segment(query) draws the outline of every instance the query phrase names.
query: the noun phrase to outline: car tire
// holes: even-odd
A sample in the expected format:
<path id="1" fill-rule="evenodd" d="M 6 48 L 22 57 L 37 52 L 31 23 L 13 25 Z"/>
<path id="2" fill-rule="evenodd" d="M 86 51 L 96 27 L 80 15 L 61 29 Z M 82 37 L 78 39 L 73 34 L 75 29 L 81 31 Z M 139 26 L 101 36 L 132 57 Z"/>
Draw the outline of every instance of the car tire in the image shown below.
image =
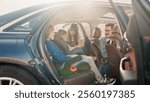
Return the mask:
<path id="1" fill-rule="evenodd" d="M 21 84 L 26 85 L 38 85 L 39 83 L 35 76 L 30 72 L 28 71 L 24 68 L 20 68 L 19 66 L 11 65 L 0 65 L 0 79 L 1 83 L 0 84 L 3 85 L 10 85 L 8 84 L 7 84 L 7 80 L 10 79 L 12 79 L 19 83 L 19 85 L 23 85 Z M 6 82 L 5 80 L 6 78 Z"/>

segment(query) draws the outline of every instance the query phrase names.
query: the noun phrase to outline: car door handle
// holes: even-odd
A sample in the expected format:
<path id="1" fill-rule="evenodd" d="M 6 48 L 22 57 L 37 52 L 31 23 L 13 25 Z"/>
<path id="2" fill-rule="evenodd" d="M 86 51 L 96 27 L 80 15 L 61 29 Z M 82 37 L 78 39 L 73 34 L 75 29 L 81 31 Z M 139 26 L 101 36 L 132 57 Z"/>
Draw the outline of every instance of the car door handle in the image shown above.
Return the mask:
<path id="1" fill-rule="evenodd" d="M 125 69 L 125 62 L 129 62 L 130 60 L 130 58 L 129 57 L 125 57 L 121 59 L 120 64 L 120 71 L 126 70 Z"/>

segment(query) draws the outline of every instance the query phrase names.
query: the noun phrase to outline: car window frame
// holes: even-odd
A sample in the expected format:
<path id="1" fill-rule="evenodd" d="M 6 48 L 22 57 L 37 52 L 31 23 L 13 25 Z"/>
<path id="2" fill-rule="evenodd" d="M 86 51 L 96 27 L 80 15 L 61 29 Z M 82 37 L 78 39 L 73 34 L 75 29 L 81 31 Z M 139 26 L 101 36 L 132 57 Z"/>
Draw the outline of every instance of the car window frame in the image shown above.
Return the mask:
<path id="1" fill-rule="evenodd" d="M 46 17 L 46 15 L 47 13 L 42 13 L 41 12 L 26 18 L 4 29 L 3 32 L 25 32 L 25 33 L 28 32 L 29 34 L 33 34 L 38 28 L 41 25 L 43 21 L 43 23 L 46 18 L 43 18 Z M 38 25 L 38 27 L 36 27 L 33 30 L 30 31 L 9 31 L 9 30 L 19 26 L 37 17 L 37 16 L 41 16 L 41 13 L 43 17 L 42 17 L 42 20 L 40 21 L 40 24 Z M 47 15 L 47 16 L 49 16 Z"/>

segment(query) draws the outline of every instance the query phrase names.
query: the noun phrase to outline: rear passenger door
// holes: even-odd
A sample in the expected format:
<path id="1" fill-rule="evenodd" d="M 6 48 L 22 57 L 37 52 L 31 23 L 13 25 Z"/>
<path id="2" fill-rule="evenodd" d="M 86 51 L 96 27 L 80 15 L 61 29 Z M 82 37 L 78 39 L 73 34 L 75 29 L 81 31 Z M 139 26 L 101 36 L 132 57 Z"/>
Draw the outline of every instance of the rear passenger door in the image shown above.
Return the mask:
<path id="1" fill-rule="evenodd" d="M 131 41 L 133 40 L 134 41 L 133 44 L 135 47 L 137 55 L 138 74 L 140 80 L 139 81 L 140 84 L 150 84 L 150 52 L 149 54 L 150 50 L 150 28 L 149 30 L 150 26 L 150 0 L 133 0 L 134 18 L 133 16 L 134 22 L 132 20 L 132 24 L 131 26 L 135 25 L 137 29 L 134 29 L 137 31 L 136 35 L 140 38 L 135 40 L 135 37 L 132 38 Z M 129 32 L 134 32 L 133 29 L 129 28 L 128 31 L 128 32 L 131 31 Z M 136 41 L 140 40 L 139 41 L 139 42 Z"/>
<path id="2" fill-rule="evenodd" d="M 150 28 L 149 30 L 150 24 L 150 0 L 132 0 L 133 15 L 131 16 L 130 21 L 124 13 L 124 11 L 121 11 L 122 9 L 116 6 L 113 1 L 116 1 L 114 0 L 109 0 L 115 12 L 119 22 L 121 26 L 122 31 L 125 32 L 126 32 L 127 36 L 128 39 L 135 51 L 137 71 L 137 75 L 134 75 L 136 73 L 133 73 L 131 71 L 128 71 L 129 73 L 126 73 L 127 76 L 127 74 L 132 73 L 132 76 L 132 77 L 129 77 L 128 78 L 130 81 L 134 83 L 135 80 L 134 80 L 135 77 L 139 79 L 137 79 L 136 84 L 150 84 L 150 63 L 149 65 L 150 57 L 149 53 L 150 51 Z M 125 58 L 124 57 L 121 61 L 120 65 L 120 69 L 122 66 L 122 68 L 124 67 L 124 63 L 129 60 Z M 125 73 L 119 73 L 122 75 Z M 130 82 L 129 84 L 131 84 Z"/>
<path id="3" fill-rule="evenodd" d="M 137 84 L 137 82 L 138 78 L 136 77 L 137 75 L 136 71 L 132 69 L 136 69 L 135 68 L 131 68 L 131 63 L 132 61 L 131 62 L 132 58 L 130 57 L 134 55 L 130 55 L 132 54 L 134 53 L 132 53 L 130 54 L 129 55 L 131 56 L 128 56 L 121 59 L 119 68 L 120 76 L 121 84 Z M 123 36 L 124 35 L 128 27 L 129 20 L 129 16 L 127 15 L 127 11 L 131 5 L 132 8 L 132 5 L 131 4 L 124 4 L 125 3 L 121 1 L 119 2 L 116 0 L 109 0 L 111 5 L 118 20 L 118 22 L 120 26 Z M 123 40 L 123 48 L 125 45 L 126 44 L 124 38 Z M 128 8 L 124 6 L 127 5 L 126 6 L 128 5 Z M 124 51 L 125 53 L 125 48 Z M 127 0 L 129 1 L 131 0 Z M 124 55 L 126 56 L 126 54 Z M 130 68 L 131 70 L 129 70 Z M 134 60 L 135 62 L 135 59 Z"/>

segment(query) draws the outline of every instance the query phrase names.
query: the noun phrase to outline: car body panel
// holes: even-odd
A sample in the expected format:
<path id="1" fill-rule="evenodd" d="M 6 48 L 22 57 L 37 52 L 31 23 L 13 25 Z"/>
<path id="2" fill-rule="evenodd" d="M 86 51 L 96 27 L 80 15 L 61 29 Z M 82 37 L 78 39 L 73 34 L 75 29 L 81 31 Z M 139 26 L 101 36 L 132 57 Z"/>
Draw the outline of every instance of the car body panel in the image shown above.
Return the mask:
<path id="1" fill-rule="evenodd" d="M 27 51 L 27 47 L 30 47 L 25 45 L 28 45 L 24 43 L 27 43 L 26 40 L 28 36 L 29 35 L 25 35 L 21 34 L 23 35 L 6 34 L 0 34 L 0 46 L 1 48 L 0 53 L 0 57 L 4 57 L 13 58 L 23 61 L 21 62 L 26 62 L 26 63 L 31 60 L 32 60 L 31 55 L 30 56 L 28 49 Z"/>

